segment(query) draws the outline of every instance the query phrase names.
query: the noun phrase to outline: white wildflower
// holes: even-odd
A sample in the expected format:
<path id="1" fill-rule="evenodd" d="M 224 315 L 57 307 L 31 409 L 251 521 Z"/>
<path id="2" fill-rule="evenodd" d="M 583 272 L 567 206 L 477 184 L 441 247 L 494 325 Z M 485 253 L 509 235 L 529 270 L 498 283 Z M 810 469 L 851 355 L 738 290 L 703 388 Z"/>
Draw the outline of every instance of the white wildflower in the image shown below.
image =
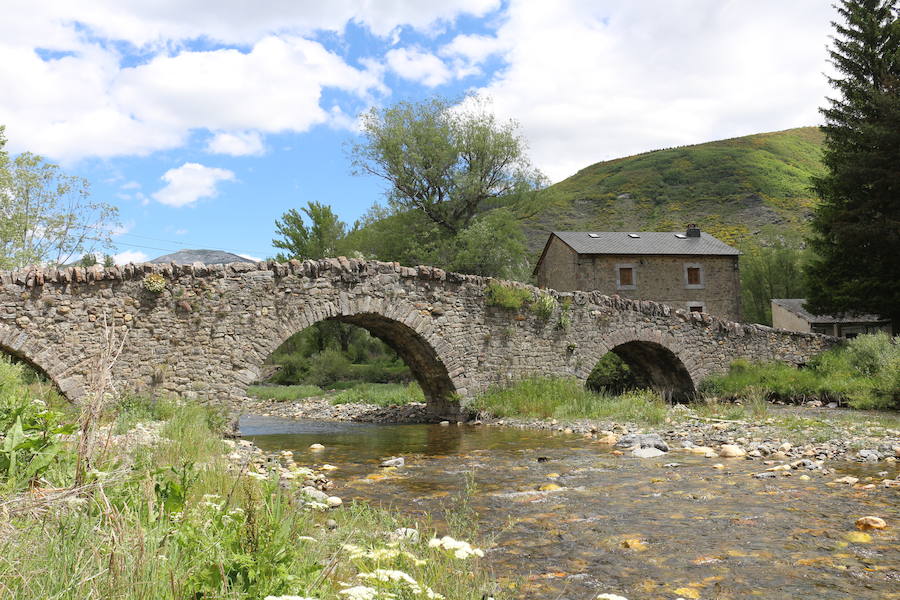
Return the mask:
<path id="1" fill-rule="evenodd" d="M 375 600 L 380 596 L 377 589 L 365 586 L 354 586 L 337 592 L 341 595 L 345 595 L 348 600 Z"/>
<path id="2" fill-rule="evenodd" d="M 318 600 L 315 598 L 302 596 L 292 595 L 286 595 L 274 596 L 268 595 L 270 596 L 266 596 L 264 600 Z"/>
<path id="3" fill-rule="evenodd" d="M 428 545 L 433 548 L 437 547 L 448 551 L 452 551 L 456 559 L 466 559 L 472 556 L 483 557 L 484 553 L 481 549 L 472 547 L 469 543 L 461 540 L 456 540 L 448 535 L 441 538 L 434 538 L 429 541 Z"/>

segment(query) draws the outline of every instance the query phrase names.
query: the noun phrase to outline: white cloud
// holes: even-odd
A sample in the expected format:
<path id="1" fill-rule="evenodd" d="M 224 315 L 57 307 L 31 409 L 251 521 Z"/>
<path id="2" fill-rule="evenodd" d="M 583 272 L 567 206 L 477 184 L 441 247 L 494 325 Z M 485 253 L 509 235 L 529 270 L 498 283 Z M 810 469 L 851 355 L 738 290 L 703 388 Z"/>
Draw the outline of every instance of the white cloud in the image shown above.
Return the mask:
<path id="1" fill-rule="evenodd" d="M 184 235 L 188 233 L 188 230 L 184 228 L 178 228 L 180 229 L 176 229 L 174 232 L 175 235 Z"/>
<path id="2" fill-rule="evenodd" d="M 114 264 L 120 265 L 130 263 L 137 263 L 135 264 L 146 262 L 149 258 L 147 254 L 141 251 L 133 250 L 127 250 L 113 255 Z"/>
<path id="3" fill-rule="evenodd" d="M 141 184 L 135 181 L 129 181 L 124 184 L 120 186 L 120 189 L 126 190 L 133 189 L 139 189 L 141 188 Z"/>
<path id="4" fill-rule="evenodd" d="M 115 226 L 110 229 L 110 235 L 113 237 L 120 236 L 128 233 L 136 226 L 134 220 L 121 224 Z"/>
<path id="5" fill-rule="evenodd" d="M 828 70 L 825 51 L 834 10 L 819 0 L 732 2 L 635 2 L 631 0 L 534 2 L 513 0 L 495 39 L 508 65 L 481 92 L 493 98 L 497 113 L 518 120 L 529 143 L 532 160 L 556 181 L 594 162 L 654 149 L 819 123 L 818 107 L 830 91 L 821 72 Z M 480 48 L 454 40 L 453 50 L 477 59 L 492 49 L 486 40 Z"/>
<path id="6" fill-rule="evenodd" d="M 239 254 L 237 255 L 241 257 L 256 262 L 261 262 L 264 260 L 263 259 L 247 254 Z"/>
<path id="7" fill-rule="evenodd" d="M 0 123 L 6 124 L 10 151 L 30 150 L 67 162 L 90 156 L 143 155 L 184 145 L 192 130 L 205 128 L 217 132 L 303 132 L 320 123 L 344 127 L 346 120 L 331 122 L 332 108 L 319 106 L 324 88 L 340 88 L 367 103 L 371 92 L 385 93 L 378 70 L 357 69 L 307 36 L 325 29 L 342 35 L 349 22 L 365 26 L 382 37 L 404 26 L 427 32 L 464 14 L 479 16 L 499 7 L 499 0 L 447 0 L 437 3 L 402 0 L 372 3 L 349 0 L 274 0 L 258 7 L 239 0 L 144 1 L 140 0 L 88 0 L 84 2 L 7 0 L 0 26 Z M 242 49 L 218 49 L 204 52 L 186 50 L 185 42 L 200 38 Z M 120 49 L 130 44 L 141 53 L 140 63 L 123 67 Z M 36 45 L 55 54 L 46 61 L 36 51 Z"/>
<path id="8" fill-rule="evenodd" d="M 202 198 L 208 198 L 215 197 L 218 193 L 217 184 L 223 181 L 233 181 L 235 177 L 233 172 L 225 169 L 209 167 L 196 163 L 185 163 L 180 167 L 167 171 L 161 178 L 167 185 L 152 195 L 154 199 L 163 204 L 178 207 L 189 205 Z"/>
<path id="9" fill-rule="evenodd" d="M 258 132 L 246 131 L 247 132 L 226 133 L 222 132 L 215 135 L 208 143 L 206 150 L 211 153 L 224 154 L 234 156 L 257 155 L 263 154 L 265 150 L 261 136 Z"/>
<path id="10" fill-rule="evenodd" d="M 390 69 L 405 79 L 419 82 L 429 87 L 434 87 L 447 82 L 452 78 L 452 73 L 443 62 L 435 55 L 416 48 L 399 48 L 388 51 L 385 58 Z"/>

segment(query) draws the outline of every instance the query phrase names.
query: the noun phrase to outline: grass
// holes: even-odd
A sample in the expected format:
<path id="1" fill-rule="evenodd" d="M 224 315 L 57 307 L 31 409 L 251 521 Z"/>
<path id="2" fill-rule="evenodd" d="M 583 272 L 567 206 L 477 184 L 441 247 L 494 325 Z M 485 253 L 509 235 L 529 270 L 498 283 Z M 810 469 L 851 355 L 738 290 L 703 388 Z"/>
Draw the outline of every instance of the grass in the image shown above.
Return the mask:
<path id="1" fill-rule="evenodd" d="M 135 448 L 133 467 L 116 471 L 117 459 L 95 464 L 95 488 L 44 510 L 15 512 L 16 504 L 4 507 L 13 510 L 0 524 L 0 595 L 6 599 L 54 598 L 58 599 L 111 598 L 126 600 L 173 598 L 261 599 L 269 595 L 296 595 L 337 600 L 344 582 L 372 587 L 398 598 L 413 598 L 409 583 L 373 581 L 360 575 L 382 569 L 403 570 L 422 589 L 429 588 L 449 599 L 477 600 L 490 595 L 493 586 L 479 558 L 458 559 L 443 549 L 429 547 L 428 540 L 437 533 L 427 522 L 414 523 L 393 513 L 356 502 L 329 513 L 311 509 L 272 479 L 257 480 L 231 472 L 223 456 L 227 449 L 216 430 L 222 418 L 197 405 L 176 405 L 162 430 L 163 440 L 156 446 Z M 391 544 L 388 533 L 403 526 L 420 530 L 420 539 Z M 448 518 L 457 527 L 439 532 L 457 536 L 465 523 Z M 338 523 L 334 529 L 325 526 L 326 518 Z"/>
<path id="2" fill-rule="evenodd" d="M 595 393 L 585 388 L 583 383 L 573 378 L 547 378 L 535 377 L 520 381 L 512 385 L 493 388 L 472 402 L 471 408 L 500 417 L 509 417 L 575 419 L 583 418 L 602 419 L 656 425 L 664 422 L 667 415 L 667 406 L 656 393 L 648 391 L 634 391 L 618 396 Z"/>
<path id="3" fill-rule="evenodd" d="M 273 400 L 279 402 L 294 401 L 321 395 L 325 392 L 319 387 L 314 385 L 301 384 L 299 385 L 253 385 L 248 388 L 247 393 L 251 397 L 263 400 Z"/>
<path id="4" fill-rule="evenodd" d="M 374 404 L 383 407 L 407 404 L 413 402 L 425 403 L 424 395 L 418 383 L 411 383 L 406 385 L 396 384 L 362 383 L 340 392 L 331 397 L 332 404 L 360 403 Z"/>
<path id="5" fill-rule="evenodd" d="M 885 333 L 858 336 L 844 345 L 818 355 L 807 368 L 798 369 L 783 363 L 749 363 L 745 361 L 735 361 L 726 374 L 709 378 L 701 383 L 701 390 L 708 394 L 728 398 L 742 399 L 754 394 L 763 394 L 767 399 L 795 402 L 817 399 L 823 402 L 837 402 L 861 409 L 882 408 L 900 408 L 900 345 Z"/>

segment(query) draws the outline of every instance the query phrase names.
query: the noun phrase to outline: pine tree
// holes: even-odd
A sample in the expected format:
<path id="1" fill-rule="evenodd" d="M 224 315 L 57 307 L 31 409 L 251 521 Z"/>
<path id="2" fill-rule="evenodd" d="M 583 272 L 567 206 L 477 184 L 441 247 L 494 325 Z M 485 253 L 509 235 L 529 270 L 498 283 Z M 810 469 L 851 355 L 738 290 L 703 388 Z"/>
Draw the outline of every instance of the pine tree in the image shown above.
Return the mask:
<path id="1" fill-rule="evenodd" d="M 809 242 L 817 257 L 805 269 L 809 291 L 807 308 L 816 313 L 871 312 L 893 319 L 895 333 L 900 322 L 900 17 L 897 0 L 842 0 L 836 7 L 845 23 L 831 23 L 836 31 L 829 54 L 838 75 L 828 81 L 839 93 L 839 98 L 828 98 L 828 107 L 820 109 L 826 120 L 824 160 L 828 173 L 813 182 L 821 201 L 813 220 L 813 235 Z"/>

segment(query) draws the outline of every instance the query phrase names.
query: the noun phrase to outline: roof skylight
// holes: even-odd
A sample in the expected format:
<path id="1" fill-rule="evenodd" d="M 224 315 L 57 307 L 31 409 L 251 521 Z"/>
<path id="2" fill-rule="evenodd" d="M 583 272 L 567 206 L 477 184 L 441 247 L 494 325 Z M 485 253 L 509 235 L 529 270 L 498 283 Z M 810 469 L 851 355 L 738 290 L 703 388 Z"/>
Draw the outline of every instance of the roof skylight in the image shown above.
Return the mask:
<path id="1" fill-rule="evenodd" d="M 675 232 L 674 236 L 679 239 L 685 239 L 687 238 L 686 234 L 676 233 Z"/>
<path id="2" fill-rule="evenodd" d="M 588 233 L 588 236 L 591 238 L 598 238 L 600 237 L 599 234 L 595 233 Z"/>
<path id="3" fill-rule="evenodd" d="M 633 238 L 634 239 L 640 238 L 640 235 L 635 233 L 629 233 L 628 236 L 629 238 Z"/>

